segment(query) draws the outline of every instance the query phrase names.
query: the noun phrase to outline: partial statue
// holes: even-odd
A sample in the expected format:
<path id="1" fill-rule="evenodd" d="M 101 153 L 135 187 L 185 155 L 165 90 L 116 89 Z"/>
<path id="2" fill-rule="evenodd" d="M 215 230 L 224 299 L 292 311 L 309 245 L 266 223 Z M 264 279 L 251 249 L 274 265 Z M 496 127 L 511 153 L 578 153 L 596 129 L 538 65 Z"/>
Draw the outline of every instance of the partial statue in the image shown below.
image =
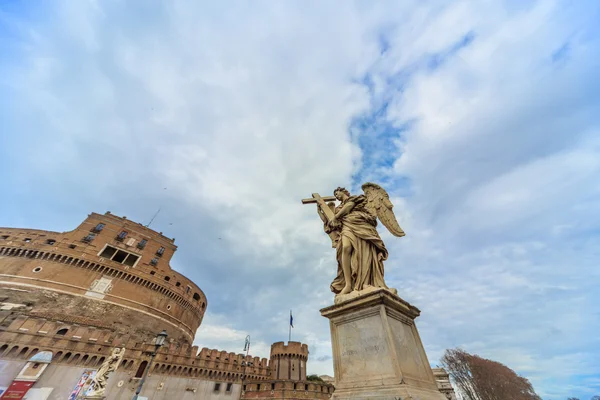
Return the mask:
<path id="1" fill-rule="evenodd" d="M 339 294 L 345 294 L 370 288 L 388 288 L 384 280 L 384 262 L 388 256 L 388 252 L 376 229 L 378 217 L 383 224 L 394 236 L 401 237 L 406 235 L 397 221 L 393 211 L 393 206 L 386 191 L 378 185 L 373 183 L 366 183 L 362 185 L 364 195 L 351 195 L 349 191 L 341 187 L 335 189 L 333 197 L 322 198 L 318 193 L 313 194 L 311 199 L 302 200 L 303 204 L 316 203 L 318 213 L 323 222 L 325 231 L 332 240 L 332 247 L 336 248 L 337 267 L 337 275 L 331 285 L 332 292 Z M 341 202 L 335 206 L 335 201 Z"/>
<path id="2" fill-rule="evenodd" d="M 125 353 L 125 348 L 114 348 L 110 357 L 101 365 L 92 381 L 86 394 L 86 397 L 104 397 L 109 376 L 110 373 L 116 371 Z"/>

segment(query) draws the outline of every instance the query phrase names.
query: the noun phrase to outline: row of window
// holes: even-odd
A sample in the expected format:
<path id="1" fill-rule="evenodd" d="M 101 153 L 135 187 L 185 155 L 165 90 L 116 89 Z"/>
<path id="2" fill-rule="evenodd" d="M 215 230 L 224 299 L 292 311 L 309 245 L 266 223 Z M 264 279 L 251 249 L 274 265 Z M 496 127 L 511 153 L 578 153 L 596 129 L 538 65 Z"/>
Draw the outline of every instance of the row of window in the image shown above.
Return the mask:
<path id="1" fill-rule="evenodd" d="M 214 390 L 216 392 L 220 392 L 221 384 L 222 383 L 215 383 Z M 226 392 L 231 392 L 233 383 L 227 383 L 226 386 Z"/>
<path id="2" fill-rule="evenodd" d="M 92 233 L 90 233 L 83 238 L 82 239 L 83 242 L 88 243 L 92 242 L 95 238 L 97 233 L 101 232 L 105 225 L 101 223 L 92 229 Z M 123 241 L 127 237 L 128 233 L 127 231 L 121 231 L 116 238 L 119 241 Z M 142 250 L 146 247 L 147 243 L 147 239 L 143 239 L 138 242 L 137 247 Z M 165 251 L 165 248 L 161 246 L 156 252 L 156 256 L 162 257 Z M 46 244 L 50 245 L 54 245 L 57 241 L 54 239 L 47 239 Z M 154 258 L 151 262 L 152 265 L 156 265 L 158 262 L 158 258 Z M 0 237 L 4 240 L 6 240 L 11 236 L 7 235 L 3 235 Z M 30 238 L 24 238 L 24 242 L 28 243 L 33 240 Z M 75 248 L 74 244 L 71 248 Z M 134 241 L 130 244 L 133 245 Z"/>
<path id="3" fill-rule="evenodd" d="M 124 241 L 128 235 L 128 231 L 123 230 L 114 238 L 118 241 Z M 92 232 L 97 233 L 101 232 L 104 228 L 106 224 L 100 223 L 93 228 L 92 227 Z M 147 243 L 147 239 L 143 239 L 136 245 L 140 249 L 144 249 Z M 155 253 L 160 257 L 164 254 L 165 248 L 161 246 Z M 96 236 L 92 234 L 92 239 Z M 134 244 L 132 240 L 131 245 Z"/>
<path id="4" fill-rule="evenodd" d="M 45 243 L 49 245 L 53 245 L 57 242 L 56 241 L 55 239 L 47 239 Z M 4 240 L 8 240 L 10 236 L 8 235 L 3 235 L 0 237 Z M 29 243 L 33 240 L 30 238 L 23 238 L 24 242 Z M 77 245 L 71 244 L 68 246 L 72 249 L 75 249 Z"/>
<path id="5" fill-rule="evenodd" d="M 309 390 L 309 385 L 307 384 L 304 385 L 304 390 L 307 391 Z M 275 390 L 275 383 L 271 383 L 271 390 Z M 297 383 L 294 383 L 293 386 L 293 390 L 296 391 L 297 389 Z M 261 389 L 261 384 L 257 384 L 257 391 L 260 391 Z M 215 384 L 215 391 L 218 391 L 217 385 L 219 383 Z M 246 385 L 243 385 L 243 391 L 246 391 Z"/>

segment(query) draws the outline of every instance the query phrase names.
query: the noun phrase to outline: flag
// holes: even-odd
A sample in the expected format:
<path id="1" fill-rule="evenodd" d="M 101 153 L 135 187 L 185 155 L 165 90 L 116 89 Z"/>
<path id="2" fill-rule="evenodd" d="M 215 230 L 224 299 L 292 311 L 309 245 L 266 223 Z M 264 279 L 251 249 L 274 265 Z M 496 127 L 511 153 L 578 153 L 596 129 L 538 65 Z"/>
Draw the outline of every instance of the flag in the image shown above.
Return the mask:
<path id="1" fill-rule="evenodd" d="M 290 326 L 291 328 L 295 327 L 293 325 L 293 319 L 292 312 L 290 309 Z"/>

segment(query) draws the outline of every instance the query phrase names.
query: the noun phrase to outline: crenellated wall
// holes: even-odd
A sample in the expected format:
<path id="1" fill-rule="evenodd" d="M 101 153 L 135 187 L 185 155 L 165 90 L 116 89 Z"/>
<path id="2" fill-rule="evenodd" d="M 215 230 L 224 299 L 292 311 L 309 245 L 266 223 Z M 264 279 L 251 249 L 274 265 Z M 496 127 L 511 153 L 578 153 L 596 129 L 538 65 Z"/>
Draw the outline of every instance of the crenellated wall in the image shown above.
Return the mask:
<path id="1" fill-rule="evenodd" d="M 132 335 L 120 335 L 109 329 L 99 326 L 91 326 L 89 321 L 83 321 L 86 325 L 66 322 L 65 318 L 59 321 L 27 316 L 19 313 L 17 317 L 9 318 L 16 314 L 6 310 L 0 312 L 0 359 L 12 359 L 25 360 L 40 351 L 53 351 L 52 364 L 62 364 L 75 366 L 98 367 L 109 355 L 114 347 L 125 347 L 126 351 L 120 369 L 139 376 L 147 364 L 154 347 L 152 343 L 141 343 Z M 254 380 L 263 380 L 269 378 L 269 367 L 267 359 L 255 357 L 212 349 L 204 348 L 198 353 L 198 346 L 179 345 L 173 342 L 161 347 L 151 367 L 150 373 L 203 378 L 220 381 L 240 382 L 243 374 Z M 244 362 L 252 361 L 252 367 L 242 366 Z"/>
<path id="2" fill-rule="evenodd" d="M 325 382 L 299 381 L 268 380 L 263 382 L 255 382 L 244 384 L 242 388 L 242 400 L 253 399 L 257 400 L 262 399 L 286 399 L 293 400 L 316 399 L 325 400 L 331 398 L 334 391 L 334 386 Z"/>

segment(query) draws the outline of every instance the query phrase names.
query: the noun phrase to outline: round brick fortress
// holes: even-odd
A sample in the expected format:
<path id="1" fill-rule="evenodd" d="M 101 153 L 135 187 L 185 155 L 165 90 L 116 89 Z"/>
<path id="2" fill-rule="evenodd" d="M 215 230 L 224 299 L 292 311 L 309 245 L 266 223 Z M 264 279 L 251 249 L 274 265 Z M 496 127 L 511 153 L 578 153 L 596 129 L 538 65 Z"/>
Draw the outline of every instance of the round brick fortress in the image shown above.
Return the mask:
<path id="1" fill-rule="evenodd" d="M 150 342 L 160 330 L 166 329 L 175 344 L 190 346 L 203 317 L 208 302 L 202 290 L 186 277 L 170 268 L 169 261 L 177 249 L 173 240 L 142 225 L 108 213 L 102 215 L 93 213 L 73 231 L 60 233 L 40 230 L 9 228 L 0 228 L 0 300 L 13 304 L 27 305 L 29 315 L 52 321 L 61 321 L 65 325 L 85 326 L 109 329 L 119 334 L 135 336 L 139 341 Z M 11 322 L 5 319 L 4 325 Z"/>

